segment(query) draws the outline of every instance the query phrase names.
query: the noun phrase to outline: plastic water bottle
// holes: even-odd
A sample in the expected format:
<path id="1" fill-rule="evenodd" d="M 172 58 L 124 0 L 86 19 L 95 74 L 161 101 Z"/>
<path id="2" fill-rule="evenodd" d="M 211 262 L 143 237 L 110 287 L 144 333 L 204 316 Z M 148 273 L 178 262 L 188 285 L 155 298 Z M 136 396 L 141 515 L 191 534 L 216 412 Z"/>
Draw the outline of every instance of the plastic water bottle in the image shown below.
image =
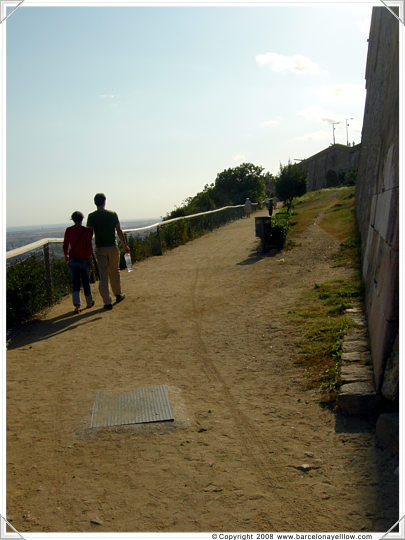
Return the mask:
<path id="1" fill-rule="evenodd" d="M 124 257 L 126 264 L 128 272 L 132 272 L 133 270 L 133 268 L 131 258 L 129 253 L 125 253 L 124 256 Z"/>

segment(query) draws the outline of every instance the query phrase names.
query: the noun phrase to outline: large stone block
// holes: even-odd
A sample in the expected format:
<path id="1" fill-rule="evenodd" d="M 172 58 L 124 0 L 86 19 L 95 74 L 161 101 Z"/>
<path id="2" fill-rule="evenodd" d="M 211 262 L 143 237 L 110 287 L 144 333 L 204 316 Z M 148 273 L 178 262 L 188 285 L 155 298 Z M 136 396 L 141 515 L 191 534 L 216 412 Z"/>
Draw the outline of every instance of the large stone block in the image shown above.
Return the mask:
<path id="1" fill-rule="evenodd" d="M 381 390 L 382 379 L 386 362 L 391 353 L 393 344 L 398 331 L 398 324 L 389 322 L 381 319 L 377 314 L 372 314 L 369 320 L 370 344 L 377 389 Z"/>
<path id="2" fill-rule="evenodd" d="M 369 220 L 369 224 L 373 231 L 375 230 L 376 213 L 377 209 L 378 198 L 378 194 L 373 194 L 370 199 L 370 209 Z"/>
<path id="3" fill-rule="evenodd" d="M 372 278 L 369 277 L 373 275 L 373 263 L 375 255 L 378 250 L 379 244 L 381 239 L 380 237 L 373 227 L 369 227 L 367 237 L 363 245 L 362 251 L 363 253 L 362 274 L 366 286 L 366 290 L 368 290 L 372 283 Z"/>
<path id="4" fill-rule="evenodd" d="M 394 144 L 392 142 L 388 149 L 385 159 L 383 170 L 383 186 L 384 190 L 392 190 L 399 187 L 398 162 Z"/>
<path id="5" fill-rule="evenodd" d="M 365 382 L 373 384 L 374 380 L 373 375 L 373 371 L 370 367 L 356 363 L 346 364 L 342 365 L 341 374 L 341 380 L 343 385 L 350 383 L 361 382 Z"/>
<path id="6" fill-rule="evenodd" d="M 390 246 L 383 241 L 379 242 L 379 250 L 373 261 L 373 267 L 372 278 L 374 282 L 374 289 L 371 298 L 371 306 L 374 311 L 378 311 L 383 319 L 390 321 L 397 321 L 399 317 L 399 305 L 398 301 L 399 295 L 399 253 L 391 249 Z"/>
<path id="7" fill-rule="evenodd" d="M 386 241 L 391 247 L 393 250 L 398 251 L 399 249 L 399 187 L 393 189 L 391 201 L 391 207 L 389 213 Z"/>
<path id="8" fill-rule="evenodd" d="M 396 199 L 396 189 L 389 189 L 389 190 L 379 193 L 374 197 L 375 203 L 374 228 L 382 237 L 385 241 L 390 235 L 392 238 L 392 232 L 390 226 L 392 222 L 395 222 L 395 217 L 398 212 L 395 203 Z M 391 234 L 387 234 L 389 230 Z"/>
<path id="9" fill-rule="evenodd" d="M 369 351 L 364 351 L 366 352 L 346 352 L 348 353 L 343 352 L 341 358 L 342 358 L 342 362 L 360 362 L 364 364 L 372 363 L 371 362 L 371 355 Z"/>
<path id="10" fill-rule="evenodd" d="M 342 351 L 347 353 L 354 352 L 364 352 L 369 350 L 369 345 L 367 340 L 345 340 L 342 345 Z"/>
<path id="11" fill-rule="evenodd" d="M 346 341 L 351 341 L 366 340 L 368 344 L 367 333 L 367 329 L 365 328 L 351 328 L 348 334 L 347 333 L 344 339 L 346 343 Z"/>
<path id="12" fill-rule="evenodd" d="M 382 387 L 381 390 L 382 395 L 388 400 L 393 401 L 397 401 L 399 394 L 399 335 L 397 335 L 394 345 L 392 353 L 389 359 L 385 368 Z"/>
<path id="13" fill-rule="evenodd" d="M 377 412 L 379 400 L 373 384 L 369 382 L 353 382 L 341 385 L 340 393 L 337 400 L 337 404 L 339 411 L 343 414 L 353 416 L 362 416 L 373 415 Z"/>

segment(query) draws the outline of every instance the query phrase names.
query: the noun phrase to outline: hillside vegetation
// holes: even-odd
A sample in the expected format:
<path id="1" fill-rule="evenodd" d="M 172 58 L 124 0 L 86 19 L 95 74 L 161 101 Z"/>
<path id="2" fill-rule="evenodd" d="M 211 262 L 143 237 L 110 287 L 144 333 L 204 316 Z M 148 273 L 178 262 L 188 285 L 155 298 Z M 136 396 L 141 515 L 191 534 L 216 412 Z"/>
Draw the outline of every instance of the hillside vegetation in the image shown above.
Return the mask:
<path id="1" fill-rule="evenodd" d="M 304 194 L 307 189 L 307 172 L 298 165 L 290 162 L 284 166 L 280 164 L 279 174 L 275 176 L 268 172 L 264 172 L 264 168 L 250 163 L 243 163 L 236 167 L 226 169 L 218 173 L 214 183 L 204 185 L 204 190 L 191 197 L 187 198 L 182 204 L 165 217 L 169 219 L 208 211 L 226 206 L 242 205 L 248 197 L 252 202 L 261 204 L 266 196 L 271 197 L 276 196 L 279 200 L 284 201 L 288 209 L 290 209 L 293 199 Z"/>
<path id="2" fill-rule="evenodd" d="M 244 163 L 237 167 L 227 169 L 217 174 L 215 181 L 209 185 L 205 185 L 203 190 L 192 197 L 187 198 L 182 204 L 167 215 L 165 219 L 170 219 L 174 218 L 212 210 L 226 206 L 242 205 L 248 197 L 253 202 L 262 202 L 266 195 L 266 181 L 269 175 L 263 173 L 264 169 L 251 163 Z"/>

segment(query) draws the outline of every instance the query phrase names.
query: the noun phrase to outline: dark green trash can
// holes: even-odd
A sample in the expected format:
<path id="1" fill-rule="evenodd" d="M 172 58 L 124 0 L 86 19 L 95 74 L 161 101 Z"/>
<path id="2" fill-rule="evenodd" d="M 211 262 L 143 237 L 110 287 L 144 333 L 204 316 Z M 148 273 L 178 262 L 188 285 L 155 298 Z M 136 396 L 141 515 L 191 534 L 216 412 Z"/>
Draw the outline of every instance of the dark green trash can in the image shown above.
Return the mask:
<path id="1" fill-rule="evenodd" d="M 255 217 L 255 227 L 256 237 L 261 238 L 262 251 L 266 251 L 266 250 L 270 249 L 271 245 L 271 217 Z"/>

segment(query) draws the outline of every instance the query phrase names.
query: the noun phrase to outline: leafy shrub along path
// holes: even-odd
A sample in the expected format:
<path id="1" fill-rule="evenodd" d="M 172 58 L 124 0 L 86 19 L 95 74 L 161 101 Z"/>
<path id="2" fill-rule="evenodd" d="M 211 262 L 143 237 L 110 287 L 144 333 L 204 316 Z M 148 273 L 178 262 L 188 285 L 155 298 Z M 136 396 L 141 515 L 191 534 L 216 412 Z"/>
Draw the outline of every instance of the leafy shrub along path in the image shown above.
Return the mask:
<path id="1" fill-rule="evenodd" d="M 258 257 L 253 218 L 239 220 L 161 256 L 135 264 L 133 273 L 121 273 L 127 299 L 106 313 L 95 289 L 96 307 L 74 317 L 70 297 L 51 309 L 45 318 L 21 328 L 11 343 L 7 357 L 7 504 L 8 518 L 19 531 L 91 531 L 95 532 L 184 531 L 332 531 L 387 530 L 397 520 L 395 476 L 388 454 L 374 447 L 374 436 L 368 424 L 347 427 L 327 408 L 320 408 L 318 389 L 305 390 L 301 383 L 306 371 L 297 364 L 300 331 L 285 317 L 305 291 L 332 279 L 347 279 L 353 269 L 333 266 L 331 258 L 339 243 L 319 227 L 317 213 L 295 242 L 293 250 Z M 124 392 L 132 388 L 166 384 L 175 418 L 173 423 L 90 430 L 91 409 L 98 391 Z"/>

